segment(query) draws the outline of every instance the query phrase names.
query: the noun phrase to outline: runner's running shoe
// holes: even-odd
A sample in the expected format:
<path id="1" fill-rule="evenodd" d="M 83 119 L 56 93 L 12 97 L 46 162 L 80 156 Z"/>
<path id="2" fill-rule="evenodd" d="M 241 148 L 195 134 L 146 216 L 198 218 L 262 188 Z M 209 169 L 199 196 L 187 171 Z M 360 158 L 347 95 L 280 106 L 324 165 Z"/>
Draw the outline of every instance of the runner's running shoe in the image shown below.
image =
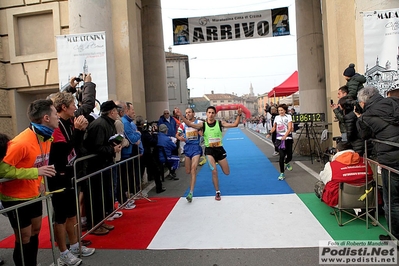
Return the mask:
<path id="1" fill-rule="evenodd" d="M 220 192 L 217 192 L 215 198 L 215 200 L 220 201 L 221 200 L 221 196 Z"/>
<path id="2" fill-rule="evenodd" d="M 293 170 L 292 166 L 288 163 L 286 164 L 285 165 L 285 169 L 289 170 L 287 171 L 292 171 Z"/>
<path id="3" fill-rule="evenodd" d="M 278 180 L 284 180 L 285 178 L 285 174 L 284 173 L 280 173 L 280 176 L 279 174 Z"/>
<path id="4" fill-rule="evenodd" d="M 191 203 L 192 202 L 193 194 L 190 192 L 187 196 L 186 198 L 189 203 Z"/>

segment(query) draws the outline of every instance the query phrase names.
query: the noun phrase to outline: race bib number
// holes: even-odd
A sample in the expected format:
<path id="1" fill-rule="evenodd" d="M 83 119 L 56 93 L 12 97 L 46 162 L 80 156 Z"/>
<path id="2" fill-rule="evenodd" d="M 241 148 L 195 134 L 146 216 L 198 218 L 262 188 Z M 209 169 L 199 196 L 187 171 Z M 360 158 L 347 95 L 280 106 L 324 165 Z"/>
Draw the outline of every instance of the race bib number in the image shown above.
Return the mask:
<path id="1" fill-rule="evenodd" d="M 285 132 L 285 125 L 283 124 L 279 124 L 281 125 L 277 125 L 277 131 L 280 132 Z"/>
<path id="2" fill-rule="evenodd" d="M 221 139 L 219 138 L 209 138 L 209 147 L 217 147 L 221 146 Z"/>
<path id="3" fill-rule="evenodd" d="M 197 140 L 198 138 L 198 131 L 196 129 L 189 127 L 187 128 L 186 129 L 186 138 L 189 140 Z"/>

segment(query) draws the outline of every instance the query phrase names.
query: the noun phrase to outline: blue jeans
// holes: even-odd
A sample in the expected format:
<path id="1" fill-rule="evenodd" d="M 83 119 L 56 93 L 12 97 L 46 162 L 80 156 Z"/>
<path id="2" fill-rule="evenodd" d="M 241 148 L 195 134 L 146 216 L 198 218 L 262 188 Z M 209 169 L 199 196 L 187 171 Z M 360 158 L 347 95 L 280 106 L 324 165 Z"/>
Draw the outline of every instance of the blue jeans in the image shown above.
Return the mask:
<path id="1" fill-rule="evenodd" d="M 387 221 L 389 227 L 389 203 L 390 203 L 391 213 L 391 226 L 390 230 L 393 235 L 399 240 L 399 175 L 395 173 L 391 172 L 389 181 L 389 177 L 389 173 L 387 169 L 382 169 L 383 196 L 384 204 L 385 217 Z M 389 183 L 390 182 L 390 200 L 389 202 L 388 195 L 388 189 Z"/>

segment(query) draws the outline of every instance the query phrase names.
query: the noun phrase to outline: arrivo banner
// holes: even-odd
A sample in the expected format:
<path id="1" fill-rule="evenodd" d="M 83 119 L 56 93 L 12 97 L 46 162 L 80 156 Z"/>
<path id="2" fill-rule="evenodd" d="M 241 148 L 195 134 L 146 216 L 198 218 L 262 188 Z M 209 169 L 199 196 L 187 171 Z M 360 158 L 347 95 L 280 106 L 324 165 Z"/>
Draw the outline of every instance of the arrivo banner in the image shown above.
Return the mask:
<path id="1" fill-rule="evenodd" d="M 241 40 L 257 38 L 272 37 L 290 35 L 288 7 L 267 10 L 221 15 L 173 19 L 173 27 L 174 45 L 182 45 L 226 41 Z"/>

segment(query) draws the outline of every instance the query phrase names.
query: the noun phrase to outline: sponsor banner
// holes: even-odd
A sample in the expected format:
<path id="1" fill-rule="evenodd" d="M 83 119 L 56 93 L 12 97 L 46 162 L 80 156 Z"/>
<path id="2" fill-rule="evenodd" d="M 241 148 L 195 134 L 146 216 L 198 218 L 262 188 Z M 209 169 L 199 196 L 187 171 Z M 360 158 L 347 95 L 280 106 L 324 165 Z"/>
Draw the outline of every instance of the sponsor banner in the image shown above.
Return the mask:
<path id="1" fill-rule="evenodd" d="M 399 9 L 388 9 L 368 12 L 364 12 L 363 25 L 364 23 L 364 51 L 365 75 L 367 78 L 367 84 L 372 85 L 377 87 L 382 95 L 386 95 L 387 90 L 398 83 L 399 53 Z"/>
<path id="2" fill-rule="evenodd" d="M 57 44 L 59 79 L 60 88 L 61 92 L 69 83 L 70 78 L 74 76 L 77 77 L 82 73 L 91 73 L 92 80 L 96 85 L 96 99 L 101 102 L 108 100 L 106 49 L 106 36 L 105 32 L 93 32 L 90 33 L 62 35 L 56 37 Z M 80 82 L 77 86 L 82 86 L 84 82 Z M 95 109 L 99 109 L 98 105 Z"/>
<path id="3" fill-rule="evenodd" d="M 319 264 L 333 264 L 348 265 L 361 264 L 363 265 L 368 264 L 372 265 L 397 264 L 397 241 L 357 240 L 324 240 L 319 242 Z"/>
<path id="4" fill-rule="evenodd" d="M 180 45 L 215 42 L 252 39 L 257 38 L 281 36 L 290 35 L 288 7 L 284 7 L 275 9 L 232 14 L 212 16 L 173 19 L 173 27 L 174 45 Z"/>

